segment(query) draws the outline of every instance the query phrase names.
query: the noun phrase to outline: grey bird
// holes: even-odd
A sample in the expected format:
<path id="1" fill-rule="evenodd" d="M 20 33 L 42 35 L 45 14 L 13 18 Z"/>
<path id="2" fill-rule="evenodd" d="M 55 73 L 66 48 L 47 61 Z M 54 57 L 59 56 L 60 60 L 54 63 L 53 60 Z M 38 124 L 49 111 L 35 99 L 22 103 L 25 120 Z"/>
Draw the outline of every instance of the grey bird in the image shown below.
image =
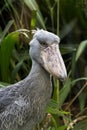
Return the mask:
<path id="1" fill-rule="evenodd" d="M 38 123 L 43 119 L 47 105 L 50 100 L 52 92 L 52 86 L 50 78 L 51 76 L 49 75 L 52 75 L 59 79 L 64 81 L 67 77 L 67 74 L 65 66 L 61 55 L 59 49 L 59 44 L 60 40 L 58 36 L 52 33 L 41 29 L 42 30 L 37 30 L 33 36 L 33 37 L 29 44 L 30 46 L 30 51 L 29 51 L 31 59 L 32 59 L 32 67 L 30 72 L 28 76 L 23 80 L 15 84 L 11 85 L 10 85 L 5 88 L 0 89 L 0 130 L 32 130 L 36 123 Z"/>

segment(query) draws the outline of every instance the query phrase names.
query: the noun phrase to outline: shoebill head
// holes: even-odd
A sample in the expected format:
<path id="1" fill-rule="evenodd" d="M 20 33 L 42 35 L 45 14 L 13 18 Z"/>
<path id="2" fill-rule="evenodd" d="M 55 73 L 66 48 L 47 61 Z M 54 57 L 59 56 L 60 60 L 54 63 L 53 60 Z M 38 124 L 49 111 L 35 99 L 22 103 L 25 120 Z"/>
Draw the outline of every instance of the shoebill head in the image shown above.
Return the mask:
<path id="1" fill-rule="evenodd" d="M 49 73 L 59 79 L 63 81 L 67 78 L 67 74 L 65 65 L 60 52 L 59 47 L 60 38 L 56 35 L 52 33 L 41 29 L 42 30 L 37 30 L 33 36 L 33 38 L 31 42 L 30 43 L 30 53 L 31 59 L 39 64 Z"/>

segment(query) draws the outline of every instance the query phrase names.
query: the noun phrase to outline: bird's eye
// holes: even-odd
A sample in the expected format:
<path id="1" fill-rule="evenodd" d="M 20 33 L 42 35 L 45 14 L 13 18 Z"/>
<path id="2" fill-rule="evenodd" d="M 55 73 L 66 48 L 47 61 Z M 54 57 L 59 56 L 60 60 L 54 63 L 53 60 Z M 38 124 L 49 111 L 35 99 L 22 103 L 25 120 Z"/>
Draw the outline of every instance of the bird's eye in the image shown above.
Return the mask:
<path id="1" fill-rule="evenodd" d="M 46 47 L 48 46 L 47 43 L 43 42 L 42 41 L 41 46 Z"/>

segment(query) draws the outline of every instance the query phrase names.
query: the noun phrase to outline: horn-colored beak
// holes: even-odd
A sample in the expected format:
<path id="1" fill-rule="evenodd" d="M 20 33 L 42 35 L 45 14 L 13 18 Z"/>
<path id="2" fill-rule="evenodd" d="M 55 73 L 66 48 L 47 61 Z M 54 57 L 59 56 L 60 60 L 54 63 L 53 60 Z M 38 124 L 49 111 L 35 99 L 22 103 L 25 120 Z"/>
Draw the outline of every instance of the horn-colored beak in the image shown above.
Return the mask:
<path id="1" fill-rule="evenodd" d="M 43 67 L 51 74 L 61 80 L 64 81 L 66 80 L 67 76 L 66 68 L 64 62 L 60 53 L 58 44 L 52 44 L 52 45 L 41 51 L 41 58 L 43 62 Z"/>

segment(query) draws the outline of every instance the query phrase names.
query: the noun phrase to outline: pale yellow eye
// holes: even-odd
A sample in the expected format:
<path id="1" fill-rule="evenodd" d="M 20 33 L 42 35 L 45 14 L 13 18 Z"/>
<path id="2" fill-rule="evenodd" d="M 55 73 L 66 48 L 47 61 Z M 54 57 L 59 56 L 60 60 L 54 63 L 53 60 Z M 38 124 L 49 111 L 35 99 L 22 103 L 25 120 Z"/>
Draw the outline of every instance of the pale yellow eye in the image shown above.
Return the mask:
<path id="1" fill-rule="evenodd" d="M 43 42 L 42 41 L 41 46 L 46 47 L 48 46 L 47 43 Z"/>

